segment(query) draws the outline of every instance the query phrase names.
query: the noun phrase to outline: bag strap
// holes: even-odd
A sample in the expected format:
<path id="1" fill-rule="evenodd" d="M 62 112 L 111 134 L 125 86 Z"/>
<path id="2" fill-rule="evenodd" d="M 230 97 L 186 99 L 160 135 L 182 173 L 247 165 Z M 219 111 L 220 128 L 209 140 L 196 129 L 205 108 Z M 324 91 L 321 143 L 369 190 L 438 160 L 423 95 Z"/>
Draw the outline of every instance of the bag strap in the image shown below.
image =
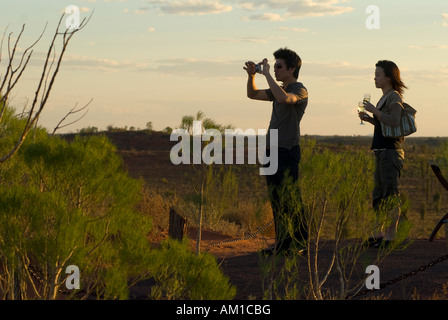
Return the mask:
<path id="1" fill-rule="evenodd" d="M 415 117 L 415 115 L 417 112 L 417 110 L 412 107 L 408 104 L 403 102 L 403 105 L 404 111 Z"/>
<path id="2" fill-rule="evenodd" d="M 387 100 L 388 100 L 391 93 L 392 92 L 394 92 L 394 90 L 390 90 L 389 92 L 384 95 L 383 96 L 380 100 L 381 105 L 376 109 L 380 110 L 384 109 L 383 108 L 386 104 Z M 390 112 L 385 112 L 388 113 Z M 388 109 L 387 111 L 389 111 Z"/>
<path id="3" fill-rule="evenodd" d="M 411 106 L 403 101 L 402 106 L 402 111 L 403 111 L 415 117 L 415 116 L 417 112 L 418 111 Z M 394 91 L 392 90 L 391 89 L 385 96 L 381 97 L 385 100 L 381 102 L 382 106 L 377 109 L 382 110 L 386 103 L 389 98 L 390 93 Z M 388 114 L 389 114 L 390 110 L 387 108 L 387 109 L 383 111 Z"/>

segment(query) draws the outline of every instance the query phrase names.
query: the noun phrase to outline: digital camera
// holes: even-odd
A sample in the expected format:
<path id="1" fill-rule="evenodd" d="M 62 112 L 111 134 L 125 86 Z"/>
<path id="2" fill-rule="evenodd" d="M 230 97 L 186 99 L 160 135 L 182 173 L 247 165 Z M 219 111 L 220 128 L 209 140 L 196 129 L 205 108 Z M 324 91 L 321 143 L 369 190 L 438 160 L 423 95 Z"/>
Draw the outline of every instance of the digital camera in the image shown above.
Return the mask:
<path id="1" fill-rule="evenodd" d="M 259 64 L 255 65 L 255 71 L 258 73 L 262 74 L 263 72 L 263 66 Z"/>

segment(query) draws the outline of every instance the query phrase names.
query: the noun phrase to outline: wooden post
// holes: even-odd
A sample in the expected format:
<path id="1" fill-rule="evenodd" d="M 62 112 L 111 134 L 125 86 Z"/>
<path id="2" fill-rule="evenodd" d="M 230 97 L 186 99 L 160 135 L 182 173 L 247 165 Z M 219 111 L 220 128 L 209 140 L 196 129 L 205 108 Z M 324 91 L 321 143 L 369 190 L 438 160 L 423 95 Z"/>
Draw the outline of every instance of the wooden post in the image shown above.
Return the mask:
<path id="1" fill-rule="evenodd" d="M 174 207 L 170 207 L 169 227 L 168 234 L 170 238 L 176 239 L 180 241 L 182 241 L 183 237 L 187 230 L 187 219 L 182 216 L 178 213 Z"/>

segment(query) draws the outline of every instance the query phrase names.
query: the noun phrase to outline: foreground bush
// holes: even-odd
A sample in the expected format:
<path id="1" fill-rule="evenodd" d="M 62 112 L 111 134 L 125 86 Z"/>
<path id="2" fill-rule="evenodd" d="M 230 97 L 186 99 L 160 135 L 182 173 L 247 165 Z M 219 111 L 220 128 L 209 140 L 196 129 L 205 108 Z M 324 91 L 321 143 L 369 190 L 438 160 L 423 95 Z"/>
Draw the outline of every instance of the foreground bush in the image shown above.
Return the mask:
<path id="1" fill-rule="evenodd" d="M 187 248 L 188 244 L 184 241 L 183 243 L 173 240 L 163 243 L 161 250 L 153 251 L 155 255 L 153 261 L 154 279 L 157 284 L 152 287 L 151 294 L 151 298 L 158 299 L 166 299 L 217 300 L 222 300 L 233 299 L 236 293 L 236 289 L 228 283 L 228 278 L 224 277 L 220 271 L 218 273 L 218 266 L 215 258 L 209 254 L 205 253 L 198 256 L 192 254 Z"/>
<path id="2" fill-rule="evenodd" d="M 151 278 L 156 280 L 156 288 L 163 288 L 164 284 L 159 282 L 166 274 L 161 266 L 170 265 L 169 279 L 184 286 L 182 295 L 171 293 L 164 289 L 157 294 L 156 298 L 232 298 L 232 291 L 212 258 L 207 256 L 197 257 L 186 248 L 173 245 L 156 250 L 151 248 L 147 236 L 151 228 L 150 217 L 141 214 L 135 209 L 141 195 L 142 181 L 130 178 L 123 167 L 121 159 L 117 156 L 115 147 L 105 136 L 77 137 L 72 142 L 56 137 L 51 137 L 42 129 L 37 128 L 21 148 L 18 154 L 0 167 L 0 299 L 35 299 L 76 298 L 125 299 L 129 297 L 130 287 L 138 281 Z M 15 136 L 22 122 L 8 111 L 8 117 L 0 129 L 0 137 Z M 76 265 L 80 271 L 80 290 L 67 290 L 66 281 L 70 274 L 66 273 L 66 267 Z M 8 146 L 11 142 L 6 138 L 0 143 L 0 148 Z M 221 295 L 206 292 L 213 286 Z M 181 270 L 188 270 L 188 276 Z"/>

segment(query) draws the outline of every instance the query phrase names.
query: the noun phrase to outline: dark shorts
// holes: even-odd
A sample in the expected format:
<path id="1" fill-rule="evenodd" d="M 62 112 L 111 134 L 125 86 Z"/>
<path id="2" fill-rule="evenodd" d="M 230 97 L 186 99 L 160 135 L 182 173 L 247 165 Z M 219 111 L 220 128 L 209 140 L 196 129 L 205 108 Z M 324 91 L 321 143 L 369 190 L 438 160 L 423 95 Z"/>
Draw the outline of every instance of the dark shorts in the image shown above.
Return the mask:
<path id="1" fill-rule="evenodd" d="M 404 162 L 404 151 L 401 149 L 388 149 L 380 151 L 375 151 L 375 172 L 374 176 L 375 180 L 373 195 L 373 206 L 376 210 L 383 200 L 387 199 L 391 196 L 399 196 L 399 180 Z"/>

